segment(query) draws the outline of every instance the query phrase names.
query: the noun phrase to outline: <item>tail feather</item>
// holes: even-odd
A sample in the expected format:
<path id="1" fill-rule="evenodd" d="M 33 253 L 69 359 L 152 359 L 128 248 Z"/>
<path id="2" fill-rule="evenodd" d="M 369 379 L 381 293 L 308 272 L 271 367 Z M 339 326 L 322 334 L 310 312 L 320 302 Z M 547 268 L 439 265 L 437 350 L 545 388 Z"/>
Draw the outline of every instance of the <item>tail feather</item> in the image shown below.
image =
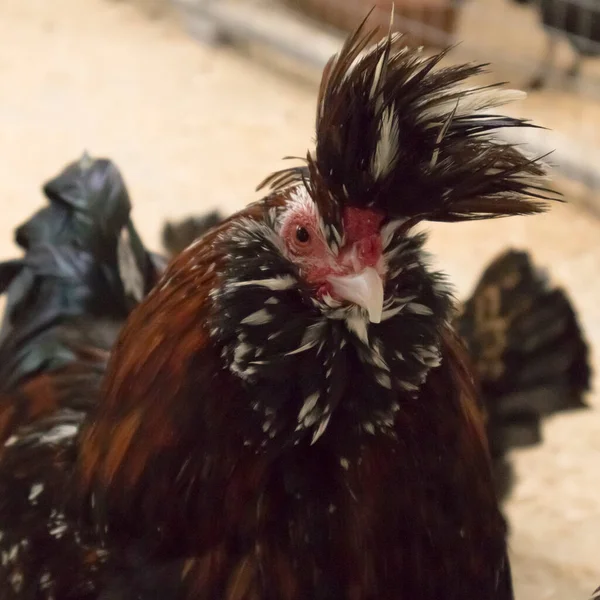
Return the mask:
<path id="1" fill-rule="evenodd" d="M 584 397 L 590 386 L 591 372 L 588 348 L 569 298 L 562 289 L 552 287 L 545 273 L 534 267 L 528 253 L 511 250 L 498 257 L 485 271 L 471 296 L 456 319 L 455 325 L 467 344 L 476 367 L 482 394 L 483 407 L 487 415 L 487 428 L 500 497 L 505 497 L 512 485 L 512 470 L 506 456 L 511 449 L 536 445 L 542 441 L 541 424 L 543 418 L 559 412 L 587 407 Z"/>

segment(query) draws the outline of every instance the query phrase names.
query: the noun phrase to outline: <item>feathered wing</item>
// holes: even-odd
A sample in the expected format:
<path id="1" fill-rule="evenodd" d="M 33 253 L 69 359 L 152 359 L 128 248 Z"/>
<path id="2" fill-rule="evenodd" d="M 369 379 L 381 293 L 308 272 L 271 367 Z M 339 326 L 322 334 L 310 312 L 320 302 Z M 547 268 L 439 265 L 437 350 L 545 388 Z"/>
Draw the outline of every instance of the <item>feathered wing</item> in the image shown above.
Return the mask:
<path id="1" fill-rule="evenodd" d="M 94 598 L 93 581 L 107 554 L 92 542 L 89 546 L 74 520 L 68 516 L 71 481 L 76 449 L 76 435 L 89 410 L 96 405 L 109 353 L 131 308 L 153 287 L 162 267 L 158 258 L 149 254 L 142 245 L 130 219 L 130 202 L 122 179 L 114 164 L 107 160 L 93 160 L 84 155 L 43 187 L 50 203 L 16 230 L 16 241 L 25 251 L 24 258 L 0 264 L 0 290 L 8 296 L 0 339 L 0 537 L 2 598 Z"/>
<path id="2" fill-rule="evenodd" d="M 469 299 L 465 302 L 455 320 L 456 329 L 464 339 L 472 356 L 481 389 L 481 398 L 487 417 L 487 430 L 499 494 L 503 498 L 508 494 L 512 485 L 512 471 L 507 455 L 512 448 L 531 446 L 541 442 L 541 424 L 544 417 L 560 412 L 585 407 L 584 397 L 590 386 L 591 371 L 588 348 L 573 307 L 565 291 L 550 284 L 546 276 L 536 268 L 526 252 L 510 250 L 501 254 L 486 268 Z"/>

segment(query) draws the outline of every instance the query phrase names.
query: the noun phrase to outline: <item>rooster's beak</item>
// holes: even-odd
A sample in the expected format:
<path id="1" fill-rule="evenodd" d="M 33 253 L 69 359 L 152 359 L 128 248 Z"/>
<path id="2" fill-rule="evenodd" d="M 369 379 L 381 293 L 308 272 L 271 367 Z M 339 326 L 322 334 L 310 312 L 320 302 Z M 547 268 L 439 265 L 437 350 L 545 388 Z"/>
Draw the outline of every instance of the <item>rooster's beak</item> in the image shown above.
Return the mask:
<path id="1" fill-rule="evenodd" d="M 327 280 L 331 283 L 334 293 L 341 298 L 364 308 L 367 310 L 370 322 L 375 323 L 380 323 L 383 310 L 384 292 L 382 278 L 375 269 L 371 267 L 367 267 L 361 273 L 342 276 L 329 276 Z"/>

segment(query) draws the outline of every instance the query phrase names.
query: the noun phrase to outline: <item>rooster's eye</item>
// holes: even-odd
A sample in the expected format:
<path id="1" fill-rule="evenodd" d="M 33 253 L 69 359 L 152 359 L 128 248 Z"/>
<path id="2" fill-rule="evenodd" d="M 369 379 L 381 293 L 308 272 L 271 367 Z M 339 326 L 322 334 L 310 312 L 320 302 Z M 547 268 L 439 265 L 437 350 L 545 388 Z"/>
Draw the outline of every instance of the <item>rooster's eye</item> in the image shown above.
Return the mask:
<path id="1" fill-rule="evenodd" d="M 298 226 L 296 230 L 296 237 L 297 241 L 303 244 L 306 244 L 309 240 L 310 239 L 310 235 L 306 228 L 302 227 L 303 226 Z"/>

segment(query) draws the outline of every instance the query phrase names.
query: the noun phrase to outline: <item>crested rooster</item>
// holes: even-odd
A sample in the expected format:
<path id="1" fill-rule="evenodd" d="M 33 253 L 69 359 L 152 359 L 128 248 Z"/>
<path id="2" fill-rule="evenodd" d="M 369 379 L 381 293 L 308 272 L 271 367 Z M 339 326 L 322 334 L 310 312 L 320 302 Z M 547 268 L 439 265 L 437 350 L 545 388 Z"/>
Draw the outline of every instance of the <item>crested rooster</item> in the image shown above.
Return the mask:
<path id="1" fill-rule="evenodd" d="M 113 349 L 101 389 L 84 390 L 75 407 L 54 402 L 50 410 L 10 424 L 0 463 L 1 597 L 7 599 L 138 600 L 292 600 L 509 599 L 513 597 L 504 519 L 500 513 L 484 416 L 467 353 L 451 326 L 455 304 L 444 276 L 429 267 L 423 248 L 427 237 L 412 230 L 421 221 L 459 221 L 541 212 L 552 195 L 544 186 L 540 164 L 493 137 L 496 128 L 527 126 L 525 121 L 479 112 L 499 105 L 515 95 L 493 87 L 478 89 L 460 87 L 482 69 L 475 65 L 439 67 L 445 52 L 427 58 L 409 49 L 395 50 L 395 35 L 372 47 L 363 23 L 326 67 L 318 100 L 316 148 L 302 165 L 272 175 L 268 196 L 218 224 L 174 258 L 160 280 L 130 314 Z M 481 310 L 466 305 L 463 324 L 481 332 Z M 71 339 L 74 349 L 95 354 L 97 341 Z M 5 410 L 21 402 L 19 387 Z M 132 278 L 120 269 L 123 290 Z M 506 414 L 490 415 L 505 424 Z M 473 334 L 473 348 L 484 342 Z M 528 332 L 526 314 L 520 332 Z"/>

